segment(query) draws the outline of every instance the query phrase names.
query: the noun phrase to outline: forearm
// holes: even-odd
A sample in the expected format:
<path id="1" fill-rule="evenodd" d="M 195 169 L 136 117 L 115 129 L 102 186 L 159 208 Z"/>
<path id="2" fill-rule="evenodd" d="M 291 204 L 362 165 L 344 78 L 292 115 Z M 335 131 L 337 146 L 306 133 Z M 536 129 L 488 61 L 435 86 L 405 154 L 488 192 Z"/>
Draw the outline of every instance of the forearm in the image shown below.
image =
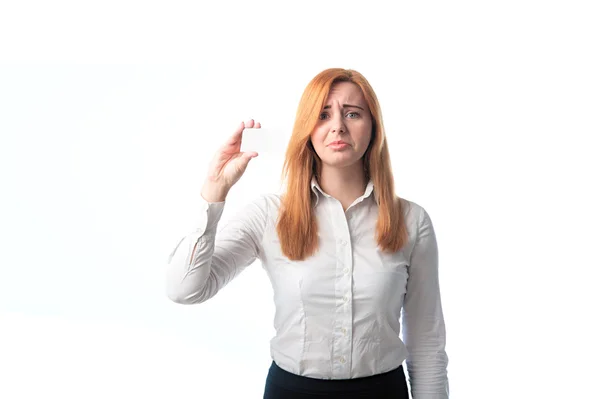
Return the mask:
<path id="1" fill-rule="evenodd" d="M 421 331 L 416 337 L 416 330 L 406 335 L 406 339 L 409 343 L 409 351 L 410 355 L 407 359 L 407 368 L 413 399 L 448 399 L 449 395 L 449 388 L 447 372 L 448 358 L 445 348 L 445 329 L 443 320 L 430 320 L 428 331 Z"/>
<path id="2" fill-rule="evenodd" d="M 447 399 L 449 395 L 447 371 L 448 357 L 445 350 L 446 342 L 446 331 L 441 299 L 438 269 L 438 253 L 437 242 L 432 222 L 426 211 L 422 209 L 418 231 L 418 237 L 410 257 L 409 275 L 403 310 L 403 322 L 404 340 L 409 354 L 407 360 L 407 369 L 414 399 Z"/>
<path id="3" fill-rule="evenodd" d="M 224 203 L 210 203 L 204 200 L 200 202 L 202 208 L 196 231 L 184 237 L 176 247 L 169 258 L 166 276 L 166 287 L 167 295 L 172 301 L 183 304 L 198 303 L 208 299 L 206 292 L 211 271 L 214 253 L 216 232 L 218 223 L 224 208 Z"/>
<path id="4" fill-rule="evenodd" d="M 184 304 L 200 303 L 208 299 L 207 291 L 209 287 L 208 281 L 211 273 L 211 266 L 214 250 L 214 232 L 207 232 L 203 234 L 197 233 L 192 233 L 184 238 L 175 250 L 167 266 L 166 285 L 167 296 L 174 302 Z"/>

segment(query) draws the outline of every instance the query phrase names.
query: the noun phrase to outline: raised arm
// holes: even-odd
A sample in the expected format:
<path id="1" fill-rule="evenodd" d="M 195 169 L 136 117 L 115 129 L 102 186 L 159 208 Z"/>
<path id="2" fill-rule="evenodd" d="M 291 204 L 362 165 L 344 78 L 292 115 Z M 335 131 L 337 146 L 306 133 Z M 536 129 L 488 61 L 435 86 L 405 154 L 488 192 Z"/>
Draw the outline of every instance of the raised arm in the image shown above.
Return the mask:
<path id="1" fill-rule="evenodd" d="M 196 231 L 182 238 L 170 255 L 168 260 L 166 280 L 166 289 L 168 297 L 175 302 L 184 304 L 199 303 L 205 301 L 213 296 L 224 286 L 256 259 L 260 250 L 260 244 L 266 221 L 266 201 L 262 198 L 249 204 L 217 232 L 217 227 L 223 211 L 226 197 L 230 189 L 242 176 L 250 160 L 258 155 L 256 152 L 241 152 L 242 132 L 247 128 L 260 128 L 260 124 L 251 120 L 240 124 L 234 133 L 216 153 L 210 164 L 207 178 L 202 188 L 200 203 L 201 210 Z"/>
<path id="2" fill-rule="evenodd" d="M 245 206 L 223 226 L 217 231 L 218 223 L 226 202 L 212 203 L 203 200 L 201 205 L 202 209 L 199 225 L 196 231 L 188 235 L 182 239 L 169 257 L 166 280 L 166 289 L 168 297 L 174 302 L 184 304 L 202 303 L 212 297 L 258 257 L 262 238 L 267 218 L 267 204 L 263 196 Z"/>

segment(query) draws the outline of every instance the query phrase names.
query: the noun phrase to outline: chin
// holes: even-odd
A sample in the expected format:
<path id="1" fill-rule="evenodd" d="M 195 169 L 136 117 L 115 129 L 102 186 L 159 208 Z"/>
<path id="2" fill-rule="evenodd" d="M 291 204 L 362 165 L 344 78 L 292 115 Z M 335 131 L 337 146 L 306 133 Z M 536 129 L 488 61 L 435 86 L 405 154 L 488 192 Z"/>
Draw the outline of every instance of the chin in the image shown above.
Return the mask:
<path id="1" fill-rule="evenodd" d="M 335 159 L 337 160 L 322 160 L 323 164 L 327 165 L 328 167 L 339 168 L 345 168 L 351 166 L 360 161 L 361 160 L 359 160 Z"/>

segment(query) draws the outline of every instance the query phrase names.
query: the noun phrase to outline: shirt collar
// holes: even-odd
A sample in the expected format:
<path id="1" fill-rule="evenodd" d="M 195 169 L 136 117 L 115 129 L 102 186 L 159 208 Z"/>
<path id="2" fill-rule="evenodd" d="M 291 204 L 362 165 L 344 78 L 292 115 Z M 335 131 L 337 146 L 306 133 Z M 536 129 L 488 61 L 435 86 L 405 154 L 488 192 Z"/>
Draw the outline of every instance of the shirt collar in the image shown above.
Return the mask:
<path id="1" fill-rule="evenodd" d="M 332 197 L 324 192 L 317 181 L 316 177 L 314 175 L 311 180 L 311 189 L 316 196 L 315 207 L 319 200 L 319 191 L 323 195 L 327 197 Z M 373 181 L 369 180 L 364 193 L 359 199 L 361 201 L 369 197 L 372 193 L 374 189 Z"/>

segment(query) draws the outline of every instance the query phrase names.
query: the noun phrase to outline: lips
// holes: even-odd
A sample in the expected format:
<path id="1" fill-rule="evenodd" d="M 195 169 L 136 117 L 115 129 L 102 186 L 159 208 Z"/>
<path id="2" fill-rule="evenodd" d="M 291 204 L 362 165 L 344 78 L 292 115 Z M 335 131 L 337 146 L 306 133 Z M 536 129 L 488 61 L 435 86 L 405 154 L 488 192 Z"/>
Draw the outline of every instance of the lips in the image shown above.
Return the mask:
<path id="1" fill-rule="evenodd" d="M 328 147 L 329 148 L 334 151 L 342 151 L 348 148 L 349 146 L 349 144 L 345 142 L 341 141 L 336 141 L 329 144 Z"/>
<path id="2" fill-rule="evenodd" d="M 343 141 L 339 140 L 340 141 L 335 141 L 331 143 L 328 144 L 328 146 L 334 146 L 346 144 L 346 145 L 349 144 Z"/>

